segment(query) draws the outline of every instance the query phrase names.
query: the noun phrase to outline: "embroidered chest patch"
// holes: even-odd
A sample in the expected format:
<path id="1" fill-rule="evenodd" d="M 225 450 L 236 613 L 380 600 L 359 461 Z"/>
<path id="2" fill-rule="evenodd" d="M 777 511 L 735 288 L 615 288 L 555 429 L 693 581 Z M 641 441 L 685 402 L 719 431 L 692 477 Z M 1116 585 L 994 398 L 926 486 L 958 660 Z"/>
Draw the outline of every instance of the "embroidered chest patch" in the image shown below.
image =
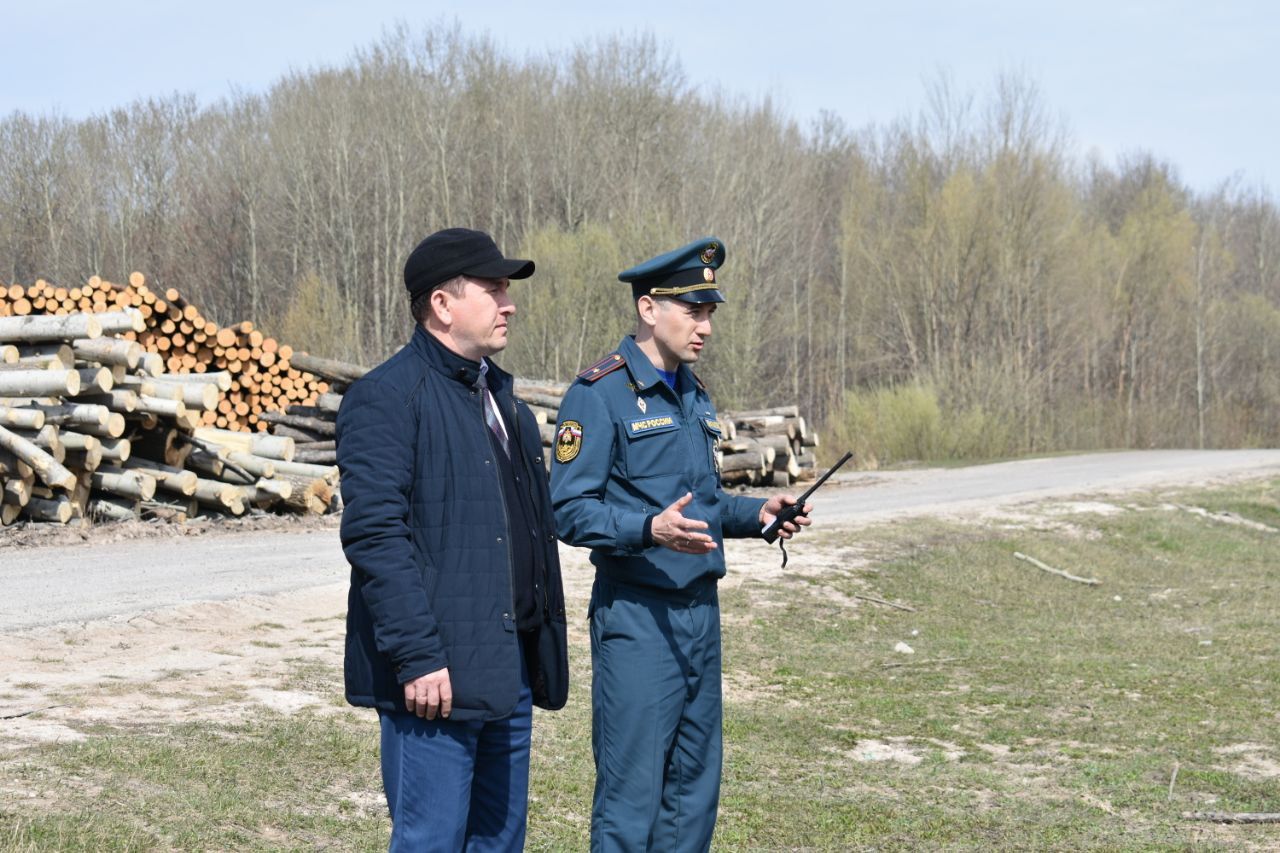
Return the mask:
<path id="1" fill-rule="evenodd" d="M 677 425 L 672 415 L 661 415 L 652 417 L 635 419 L 628 422 L 627 431 L 629 436 L 633 437 L 676 429 Z"/>
<path id="2" fill-rule="evenodd" d="M 581 424 L 573 420 L 566 420 L 558 428 L 555 442 L 556 460 L 561 463 L 568 463 L 578 456 L 582 446 L 583 432 Z"/>

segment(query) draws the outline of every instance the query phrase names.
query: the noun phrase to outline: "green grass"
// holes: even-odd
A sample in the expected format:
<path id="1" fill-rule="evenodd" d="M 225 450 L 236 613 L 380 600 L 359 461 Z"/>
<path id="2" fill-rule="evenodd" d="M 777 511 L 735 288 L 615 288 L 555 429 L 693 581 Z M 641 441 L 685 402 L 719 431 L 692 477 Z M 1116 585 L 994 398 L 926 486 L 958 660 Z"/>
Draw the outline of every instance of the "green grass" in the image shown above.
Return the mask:
<path id="1" fill-rule="evenodd" d="M 255 723 L 236 725 L 189 724 L 147 733 L 102 733 L 77 744 L 34 749 L 8 765 L 4 776 L 17 779 L 40 798 L 56 795 L 56 807 L 18 810 L 8 803 L 0 813 L 0 848 L 21 850 L 292 849 L 374 849 L 385 846 L 386 820 L 381 811 L 362 807 L 346 797 L 354 791 L 366 791 L 378 783 L 377 742 L 365 728 L 304 713 L 288 718 L 264 711 Z"/>
<path id="2" fill-rule="evenodd" d="M 777 581 L 747 580 L 722 586 L 726 681 L 726 762 L 715 849 L 1106 849 L 1280 849 L 1278 826 L 1224 826 L 1182 820 L 1183 811 L 1280 812 L 1280 676 L 1276 638 L 1280 633 L 1280 536 L 1160 507 L 1166 501 L 1224 511 L 1280 528 L 1280 480 L 1202 492 L 1124 501 L 1124 514 L 1053 517 L 1073 526 L 1016 530 L 917 520 L 852 532 L 814 531 L 792 550 L 792 573 Z M 0 848 L 92 850 L 177 849 L 379 849 L 388 833 L 377 770 L 377 728 L 372 715 L 327 710 L 284 716 L 262 711 L 251 724 L 195 724 L 144 732 L 98 728 L 84 742 L 28 749 L 0 768 Z M 587 651 L 582 612 L 574 612 L 573 689 L 567 710 L 536 717 L 529 849 L 584 850 L 592 789 Z M 300 659 L 290 689 L 334 690 L 341 673 Z M 1015 550 L 1103 584 L 1092 588 L 1047 574 L 1013 557 Z M 869 594 L 917 608 L 910 613 L 851 598 Z M 821 558 L 843 567 L 815 577 L 801 573 Z M 893 651 L 900 640 L 915 648 L 912 656 Z"/>

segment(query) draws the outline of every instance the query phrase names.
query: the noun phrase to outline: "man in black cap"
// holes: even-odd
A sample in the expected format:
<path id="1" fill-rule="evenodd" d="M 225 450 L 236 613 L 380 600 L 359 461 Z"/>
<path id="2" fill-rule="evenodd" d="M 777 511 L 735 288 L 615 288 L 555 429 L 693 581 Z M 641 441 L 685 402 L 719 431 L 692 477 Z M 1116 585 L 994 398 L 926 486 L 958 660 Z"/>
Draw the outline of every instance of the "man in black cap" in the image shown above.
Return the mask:
<path id="1" fill-rule="evenodd" d="M 391 850 L 519 850 L 524 846 L 532 704 L 555 710 L 565 704 L 568 678 L 564 609 L 555 531 L 538 427 L 529 409 L 512 395 L 512 378 L 489 359 L 507 345 L 508 320 L 517 311 L 509 293 L 510 281 L 533 275 L 533 261 L 505 258 L 488 234 L 452 228 L 428 236 L 412 252 L 403 271 L 416 327 L 408 345 L 352 385 L 344 397 L 337 424 L 337 445 L 344 503 L 341 538 L 351 570 L 345 663 L 346 700 L 379 710 L 383 780 L 393 824 Z"/>

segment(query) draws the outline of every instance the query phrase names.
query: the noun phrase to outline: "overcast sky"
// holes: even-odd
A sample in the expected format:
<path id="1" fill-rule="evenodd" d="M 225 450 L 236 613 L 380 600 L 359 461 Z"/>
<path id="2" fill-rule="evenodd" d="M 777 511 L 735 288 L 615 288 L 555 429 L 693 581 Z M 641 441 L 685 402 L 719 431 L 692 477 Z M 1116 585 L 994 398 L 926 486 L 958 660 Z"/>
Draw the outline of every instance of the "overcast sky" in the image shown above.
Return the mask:
<path id="1" fill-rule="evenodd" d="M 1154 2 L 1078 0 L 1068 3 L 986 1 L 970 2 L 733 2 L 700 4 L 651 0 L 637 3 L 472 1 L 468 2 L 225 0 L 215 3 L 0 0 L 0 116 L 15 110 L 81 117 L 147 96 L 192 91 L 206 104 L 238 88 L 261 92 L 287 70 L 342 62 L 400 20 L 415 28 L 455 19 L 467 33 L 486 33 L 514 56 L 560 49 L 597 35 L 651 32 L 678 55 L 692 84 L 758 97 L 768 94 L 801 121 L 829 109 L 855 129 L 917 114 L 924 105 L 927 84 L 944 71 L 958 88 L 986 95 L 1001 71 L 1022 71 L 1039 86 L 1045 106 L 1065 123 L 1080 158 L 1093 151 L 1111 162 L 1120 153 L 1141 149 L 1173 163 L 1190 186 L 1205 191 L 1236 175 L 1247 185 L 1280 182 L 1280 4 L 1239 0 Z"/>

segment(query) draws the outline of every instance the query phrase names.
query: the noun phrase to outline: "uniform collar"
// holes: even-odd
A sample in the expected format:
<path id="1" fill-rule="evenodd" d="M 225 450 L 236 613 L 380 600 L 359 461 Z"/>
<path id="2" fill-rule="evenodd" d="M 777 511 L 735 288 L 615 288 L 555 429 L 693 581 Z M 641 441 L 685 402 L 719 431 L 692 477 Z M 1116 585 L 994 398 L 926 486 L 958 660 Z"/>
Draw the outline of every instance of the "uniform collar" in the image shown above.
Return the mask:
<path id="1" fill-rule="evenodd" d="M 639 347 L 633 335 L 628 335 L 623 338 L 617 350 L 624 358 L 627 369 L 632 379 L 636 391 L 645 391 L 656 385 L 666 387 L 678 396 L 681 391 L 670 389 L 648 357 Z M 681 363 L 676 370 L 679 378 L 677 385 L 681 390 L 696 387 L 696 380 L 687 364 Z"/>

